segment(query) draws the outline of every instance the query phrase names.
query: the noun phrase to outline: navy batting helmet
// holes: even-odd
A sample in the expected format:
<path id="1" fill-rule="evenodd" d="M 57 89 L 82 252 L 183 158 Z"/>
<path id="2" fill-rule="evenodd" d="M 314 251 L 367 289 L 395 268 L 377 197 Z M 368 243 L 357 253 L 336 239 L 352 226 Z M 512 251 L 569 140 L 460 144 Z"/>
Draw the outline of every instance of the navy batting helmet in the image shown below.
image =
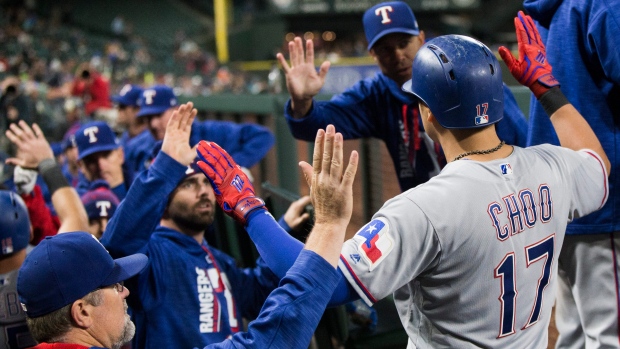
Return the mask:
<path id="1" fill-rule="evenodd" d="M 25 204 L 21 197 L 12 191 L 4 190 L 0 190 L 0 241 L 1 245 L 0 256 L 8 255 L 21 250 L 27 247 L 30 237 L 30 222 L 28 212 Z"/>
<path id="2" fill-rule="evenodd" d="M 474 128 L 487 126 L 501 120 L 503 116 L 503 87 L 501 69 L 498 61 L 489 48 L 480 42 L 469 37 L 458 35 L 446 35 L 432 39 L 421 47 L 414 59 L 412 70 L 415 77 L 403 85 L 403 90 L 412 93 L 430 108 L 440 125 L 446 128 Z"/>

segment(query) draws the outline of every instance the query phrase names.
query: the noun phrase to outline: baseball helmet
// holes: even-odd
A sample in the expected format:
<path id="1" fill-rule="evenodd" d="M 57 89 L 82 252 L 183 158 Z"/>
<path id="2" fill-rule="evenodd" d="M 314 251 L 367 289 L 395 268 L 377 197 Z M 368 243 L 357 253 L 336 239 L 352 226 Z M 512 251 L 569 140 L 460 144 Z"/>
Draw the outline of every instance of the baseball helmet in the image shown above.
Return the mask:
<path id="1" fill-rule="evenodd" d="M 501 70 L 498 60 L 488 47 L 478 41 L 466 36 L 458 35 L 446 35 L 432 39 L 421 47 L 414 59 L 412 69 L 414 78 L 403 85 L 403 90 L 412 93 L 430 108 L 440 125 L 446 128 L 476 128 L 491 125 L 501 120 L 503 116 L 503 86 Z"/>
<path id="2" fill-rule="evenodd" d="M 26 248 L 29 242 L 30 236 L 30 224 L 29 215 L 25 204 L 21 197 L 14 192 L 6 190 L 0 190 L 0 241 L 1 245 L 0 256 L 8 255 Z"/>

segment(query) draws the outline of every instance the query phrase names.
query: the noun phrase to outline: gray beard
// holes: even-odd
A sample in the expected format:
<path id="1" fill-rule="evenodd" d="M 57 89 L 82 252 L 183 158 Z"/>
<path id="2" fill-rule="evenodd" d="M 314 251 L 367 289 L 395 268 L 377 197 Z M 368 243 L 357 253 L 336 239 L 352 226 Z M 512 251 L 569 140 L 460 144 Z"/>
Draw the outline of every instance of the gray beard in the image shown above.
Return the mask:
<path id="1" fill-rule="evenodd" d="M 113 344 L 110 349 L 119 349 L 126 343 L 130 342 L 133 338 L 135 334 L 135 325 L 131 320 L 129 316 L 130 315 L 125 315 L 125 323 L 123 331 L 119 339 L 114 343 Z"/>

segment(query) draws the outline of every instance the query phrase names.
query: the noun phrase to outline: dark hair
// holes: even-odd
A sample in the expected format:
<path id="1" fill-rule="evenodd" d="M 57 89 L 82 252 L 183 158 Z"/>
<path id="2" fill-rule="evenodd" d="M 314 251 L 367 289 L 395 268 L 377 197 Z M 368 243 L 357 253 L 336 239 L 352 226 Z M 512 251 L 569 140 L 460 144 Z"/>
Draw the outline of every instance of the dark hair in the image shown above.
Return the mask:
<path id="1" fill-rule="evenodd" d="M 83 79 L 87 79 L 90 78 L 90 74 L 91 75 L 89 71 L 87 70 L 83 70 L 81 74 L 81 76 Z"/>

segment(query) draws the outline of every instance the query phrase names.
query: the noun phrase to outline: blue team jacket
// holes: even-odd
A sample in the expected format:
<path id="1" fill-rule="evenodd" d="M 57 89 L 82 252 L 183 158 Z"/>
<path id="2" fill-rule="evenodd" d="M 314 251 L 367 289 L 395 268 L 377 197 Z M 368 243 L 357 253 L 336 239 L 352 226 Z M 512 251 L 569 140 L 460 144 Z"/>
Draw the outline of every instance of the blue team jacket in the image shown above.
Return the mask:
<path id="1" fill-rule="evenodd" d="M 271 131 L 265 127 L 256 124 L 246 123 L 239 124 L 234 122 L 222 121 L 206 120 L 204 121 L 195 121 L 192 126 L 190 137 L 190 144 L 192 147 L 200 141 L 205 140 L 215 142 L 228 152 L 238 165 L 249 168 L 259 162 L 267 153 L 275 143 L 275 138 Z"/>
<path id="2" fill-rule="evenodd" d="M 289 100 L 285 107 L 285 114 L 290 130 L 295 138 L 313 142 L 318 129 L 323 128 L 332 123 L 338 132 L 342 133 L 344 139 L 353 139 L 371 137 L 383 140 L 393 161 L 401 189 L 404 191 L 426 181 L 432 176 L 435 153 L 440 153 L 439 149 L 429 149 L 432 145 L 416 137 L 414 130 L 424 131 L 421 120 L 413 120 L 413 115 L 417 115 L 417 101 L 414 96 L 406 92 L 393 80 L 379 72 L 373 77 L 362 80 L 341 94 L 332 97 L 331 101 L 313 101 L 313 107 L 304 119 L 293 119 Z M 526 120 L 509 88 L 504 84 L 504 117 L 496 126 L 499 137 L 510 144 L 524 146 L 526 139 Z M 412 171 L 412 161 L 414 166 Z"/>
<path id="3" fill-rule="evenodd" d="M 153 148 L 156 141 L 149 130 L 147 129 L 142 132 L 131 139 L 127 131 L 125 131 L 121 136 L 120 143 L 124 150 L 125 159 L 125 163 L 129 171 L 131 171 L 135 176 L 147 168 L 152 155 Z"/>
<path id="4" fill-rule="evenodd" d="M 526 0 L 523 5 L 527 11 L 538 23 L 538 28 L 547 49 L 547 58 L 553 69 L 553 74 L 561 84 L 561 89 L 568 99 L 586 119 L 598 137 L 611 163 L 611 170 L 609 180 L 609 198 L 602 209 L 572 222 L 567 228 L 567 234 L 581 234 L 608 233 L 620 230 L 620 173 L 618 169 L 620 150 L 620 133 L 618 129 L 620 113 L 620 25 L 620 1 L 568 0 Z M 530 110 L 528 145 L 534 145 L 544 143 L 559 144 L 557 136 L 548 117 L 537 100 L 533 97 Z"/>
<path id="5" fill-rule="evenodd" d="M 133 343 L 138 348 L 192 348 L 220 342 L 242 329 L 241 317 L 253 318 L 257 315 L 269 292 L 275 288 L 279 280 L 259 258 L 256 268 L 240 269 L 232 258 L 206 244 L 200 245 L 192 238 L 181 233 L 158 225 L 170 194 L 184 176 L 186 168 L 161 151 L 151 167 L 139 175 L 109 223 L 101 242 L 115 258 L 139 252 L 144 253 L 149 257 L 149 263 L 144 271 L 126 283 L 131 293 L 128 300 L 136 323 L 136 336 Z"/>

